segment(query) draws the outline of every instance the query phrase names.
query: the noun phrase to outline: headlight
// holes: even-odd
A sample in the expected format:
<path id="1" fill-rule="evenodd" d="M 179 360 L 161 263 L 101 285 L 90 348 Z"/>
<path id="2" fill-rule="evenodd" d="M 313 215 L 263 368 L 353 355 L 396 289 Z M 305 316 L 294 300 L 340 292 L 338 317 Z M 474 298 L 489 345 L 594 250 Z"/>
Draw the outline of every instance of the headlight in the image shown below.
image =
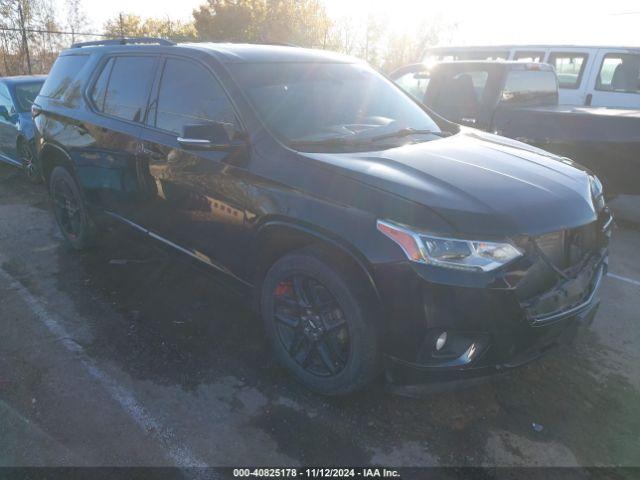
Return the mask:
<path id="1" fill-rule="evenodd" d="M 475 241 L 438 237 L 415 231 L 407 227 L 383 220 L 378 220 L 377 225 L 378 230 L 395 242 L 402 248 L 409 260 L 416 262 L 435 265 L 448 268 L 475 271 L 490 271 L 500 267 L 521 256 L 521 252 L 509 242 L 502 243 L 483 241 Z"/>
<path id="2" fill-rule="evenodd" d="M 594 205 L 597 209 L 601 209 L 604 205 L 604 200 L 603 187 L 601 182 L 596 175 L 589 175 L 589 180 L 591 193 Z"/>

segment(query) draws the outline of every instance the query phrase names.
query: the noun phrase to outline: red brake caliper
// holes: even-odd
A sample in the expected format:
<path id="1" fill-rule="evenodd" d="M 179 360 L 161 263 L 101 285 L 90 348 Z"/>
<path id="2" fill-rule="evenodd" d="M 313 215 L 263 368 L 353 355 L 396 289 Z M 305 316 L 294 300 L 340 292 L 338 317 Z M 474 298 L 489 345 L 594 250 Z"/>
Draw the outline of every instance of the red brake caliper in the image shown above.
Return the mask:
<path id="1" fill-rule="evenodd" d="M 278 296 L 285 296 L 290 295 L 293 291 L 293 287 L 291 282 L 285 281 L 281 281 L 276 287 L 275 291 L 275 295 Z"/>

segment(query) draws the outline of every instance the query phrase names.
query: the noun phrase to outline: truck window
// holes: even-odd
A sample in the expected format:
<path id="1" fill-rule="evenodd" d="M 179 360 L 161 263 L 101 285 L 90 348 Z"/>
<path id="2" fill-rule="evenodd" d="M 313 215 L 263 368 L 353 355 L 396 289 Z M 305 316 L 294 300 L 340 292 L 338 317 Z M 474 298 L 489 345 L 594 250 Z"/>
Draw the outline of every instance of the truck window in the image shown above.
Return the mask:
<path id="1" fill-rule="evenodd" d="M 463 51 L 455 54 L 455 60 L 490 60 L 503 61 L 507 59 L 509 55 L 509 50 L 501 51 L 494 51 L 486 50 L 488 51 L 478 50 L 471 50 L 469 51 Z"/>
<path id="2" fill-rule="evenodd" d="M 552 52 L 549 57 L 548 63 L 555 67 L 558 78 L 560 88 L 573 89 L 577 89 L 580 84 L 588 56 L 587 54 L 573 53 Z"/>
<path id="3" fill-rule="evenodd" d="M 605 91 L 631 93 L 640 93 L 640 55 L 636 54 L 607 54 L 602 63 L 597 80 L 596 89 Z"/>
<path id="4" fill-rule="evenodd" d="M 539 105 L 546 104 L 555 104 L 557 101 L 557 86 L 556 77 L 552 71 L 534 70 L 513 70 L 508 73 L 502 95 L 502 103 L 525 105 L 535 104 Z"/>
<path id="5" fill-rule="evenodd" d="M 474 118 L 479 114 L 485 90 L 489 76 L 488 70 L 474 70 L 463 71 L 457 70 L 444 73 L 439 80 L 440 89 L 434 98 L 426 98 L 426 103 L 443 116 L 448 119 L 455 122 L 463 122 L 463 119 L 470 118 Z"/>
<path id="6" fill-rule="evenodd" d="M 40 92 L 40 95 L 51 98 L 60 99 L 64 96 L 70 86 L 76 78 L 88 59 L 88 55 L 65 55 L 59 57 L 55 62 Z"/>
<path id="7" fill-rule="evenodd" d="M 419 72 L 410 72 L 403 75 L 395 80 L 395 83 L 417 100 L 421 102 L 423 101 L 430 79 L 430 75 L 428 71 L 421 71 Z"/>
<path id="8" fill-rule="evenodd" d="M 539 63 L 543 61 L 544 57 L 544 52 L 540 51 L 517 51 L 514 56 L 513 60 L 520 62 L 533 63 Z"/>

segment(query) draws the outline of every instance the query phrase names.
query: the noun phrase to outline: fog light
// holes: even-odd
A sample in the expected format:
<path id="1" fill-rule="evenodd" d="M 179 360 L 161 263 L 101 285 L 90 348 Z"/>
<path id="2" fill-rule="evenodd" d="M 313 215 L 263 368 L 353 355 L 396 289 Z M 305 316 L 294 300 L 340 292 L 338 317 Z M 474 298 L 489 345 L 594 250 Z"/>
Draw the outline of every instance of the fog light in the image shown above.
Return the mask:
<path id="1" fill-rule="evenodd" d="M 440 334 L 437 339 L 435 345 L 436 351 L 440 351 L 444 346 L 447 340 L 447 332 L 445 331 Z"/>

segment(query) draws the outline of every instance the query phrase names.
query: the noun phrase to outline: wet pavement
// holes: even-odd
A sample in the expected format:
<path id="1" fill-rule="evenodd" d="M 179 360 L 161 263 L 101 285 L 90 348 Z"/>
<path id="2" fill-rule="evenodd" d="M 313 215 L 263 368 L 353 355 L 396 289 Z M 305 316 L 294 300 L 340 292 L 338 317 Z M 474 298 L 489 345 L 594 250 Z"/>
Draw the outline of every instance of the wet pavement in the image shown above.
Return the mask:
<path id="1" fill-rule="evenodd" d="M 570 347 L 552 353 L 536 363 L 472 387 L 454 391 L 421 387 L 397 390 L 380 382 L 349 398 L 329 399 L 314 395 L 295 383 L 276 363 L 267 346 L 259 319 L 247 308 L 247 302 L 184 259 L 143 238 L 117 228 L 107 233 L 96 250 L 76 254 L 62 246 L 43 186 L 31 187 L 14 168 L 0 166 L 0 409 L 0 466 L 146 466 L 335 465 L 442 466 L 512 465 L 517 466 L 640 466 L 640 227 L 628 222 L 614 231 L 610 273 L 602 288 L 602 307 L 593 325 Z"/>

